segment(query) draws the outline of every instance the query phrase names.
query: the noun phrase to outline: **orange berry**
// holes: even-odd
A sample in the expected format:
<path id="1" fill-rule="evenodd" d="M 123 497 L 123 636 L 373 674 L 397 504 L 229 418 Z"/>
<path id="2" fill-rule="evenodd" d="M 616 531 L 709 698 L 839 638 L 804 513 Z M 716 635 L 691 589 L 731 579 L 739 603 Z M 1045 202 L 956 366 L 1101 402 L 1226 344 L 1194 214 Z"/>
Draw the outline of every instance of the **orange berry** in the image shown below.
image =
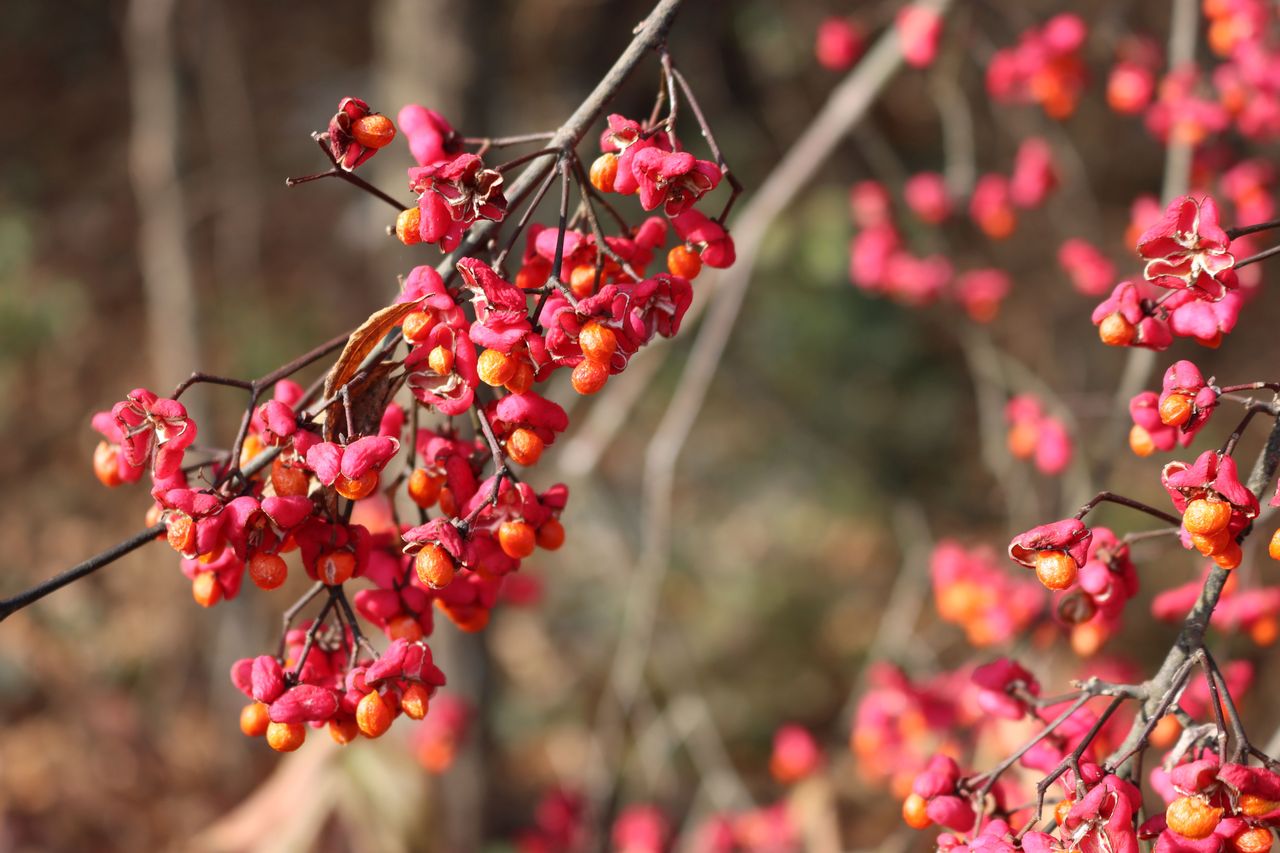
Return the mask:
<path id="1" fill-rule="evenodd" d="M 1136 327 L 1118 312 L 1114 312 L 1104 317 L 1098 327 L 1100 340 L 1107 346 L 1127 346 L 1132 343 L 1136 336 Z"/>
<path id="2" fill-rule="evenodd" d="M 196 546 L 197 532 L 196 525 L 192 518 L 183 512 L 175 512 L 166 520 L 167 540 L 169 545 L 180 554 L 188 554 L 193 553 Z"/>
<path id="3" fill-rule="evenodd" d="M 214 606 L 222 598 L 222 591 L 214 572 L 201 572 L 192 580 L 192 592 L 194 600 L 201 606 L 207 608 Z"/>
<path id="4" fill-rule="evenodd" d="M 1273 843 L 1273 833 L 1268 827 L 1257 826 L 1248 829 L 1236 836 L 1231 842 L 1233 848 L 1236 853 L 1269 853 Z"/>
<path id="5" fill-rule="evenodd" d="M 519 394 L 527 392 L 533 385 L 535 373 L 531 365 L 524 361 L 517 361 L 516 368 L 512 376 L 505 384 L 506 389 L 512 393 Z"/>
<path id="6" fill-rule="evenodd" d="M 982 231 L 993 240 L 1003 240 L 1010 236 L 1016 228 L 1017 222 L 1016 216 L 1013 210 L 1007 207 L 1001 207 L 982 217 L 978 223 Z"/>
<path id="7" fill-rule="evenodd" d="M 1255 794 L 1242 793 L 1238 799 L 1238 812 L 1247 817 L 1261 817 L 1280 808 L 1280 802 L 1272 801 Z"/>
<path id="8" fill-rule="evenodd" d="M 316 561 L 316 572 L 318 579 L 330 586 L 338 585 L 348 580 L 353 576 L 356 566 L 355 556 L 348 550 L 333 550 L 321 554 Z"/>
<path id="9" fill-rule="evenodd" d="M 1078 656 L 1086 658 L 1092 657 L 1102 648 L 1109 636 L 1105 628 L 1094 621 L 1072 626 L 1070 641 L 1073 650 Z"/>
<path id="10" fill-rule="evenodd" d="M 609 377 L 609 370 L 606 363 L 585 359 L 573 369 L 571 376 L 571 383 L 575 391 L 582 395 L 588 395 L 595 394 L 603 388 Z"/>
<path id="11" fill-rule="evenodd" d="M 535 257 L 524 265 L 517 273 L 514 283 L 519 289 L 532 289 L 540 287 L 547 282 L 551 272 L 551 261 L 541 257 Z"/>
<path id="12" fill-rule="evenodd" d="M 973 321 L 978 323 L 987 324 L 995 320 L 999 313 L 1000 302 L 994 299 L 978 298 L 972 298 L 965 306 L 965 310 Z"/>
<path id="13" fill-rule="evenodd" d="M 1174 714 L 1166 714 L 1159 721 L 1153 730 L 1150 738 L 1152 745 L 1160 749 L 1166 749 L 1173 746 L 1182 730 L 1182 726 Z"/>
<path id="14" fill-rule="evenodd" d="M 353 121 L 351 128 L 352 135 L 359 144 L 367 148 L 378 149 L 384 147 L 392 141 L 396 134 L 395 126 L 389 118 L 380 114 L 370 114 Z"/>
<path id="15" fill-rule="evenodd" d="M 438 345 L 430 351 L 428 358 L 428 367 L 441 376 L 449 374 L 452 370 L 454 363 L 454 354 L 452 350 L 442 345 Z"/>
<path id="16" fill-rule="evenodd" d="M 603 281 L 607 282 L 616 279 L 623 274 L 622 267 L 615 261 L 606 257 L 601 264 L 601 276 Z M 631 281 L 630 276 L 625 279 Z"/>
<path id="17" fill-rule="evenodd" d="M 1061 121 L 1070 117 L 1076 108 L 1077 98 L 1064 90 L 1058 96 L 1044 103 L 1045 112 L 1050 118 Z"/>
<path id="18" fill-rule="evenodd" d="M 1232 515 L 1232 509 L 1230 504 L 1220 500 L 1195 499 L 1188 504 L 1183 516 L 1183 527 L 1191 534 L 1211 535 L 1228 528 Z"/>
<path id="19" fill-rule="evenodd" d="M 1268 647 L 1274 644 L 1280 637 L 1280 624 L 1274 616 L 1265 616 L 1254 622 L 1248 629 L 1249 634 L 1254 643 L 1261 647 Z"/>
<path id="20" fill-rule="evenodd" d="M 435 543 L 427 543 L 417 554 L 415 558 L 415 568 L 418 577 L 428 588 L 439 589 L 449 585 L 453 579 L 456 572 L 456 563 L 453 557 L 442 547 Z"/>
<path id="21" fill-rule="evenodd" d="M 1169 829 L 1185 838 L 1199 840 L 1209 837 L 1220 822 L 1223 812 L 1222 808 L 1212 807 L 1204 800 L 1195 796 L 1185 796 L 1179 798 L 1169 805 L 1166 812 L 1166 821 Z"/>
<path id="22" fill-rule="evenodd" d="M 537 546 L 550 551 L 558 550 L 562 546 L 565 539 L 565 532 L 561 522 L 553 518 L 544 522 L 537 530 L 536 538 Z"/>
<path id="23" fill-rule="evenodd" d="M 469 633 L 477 633 L 484 630 L 488 623 L 491 614 L 487 609 L 479 608 L 471 608 L 467 610 L 451 610 L 446 608 L 445 612 L 459 629 Z"/>
<path id="24" fill-rule="evenodd" d="M 1208 535 L 1191 534 L 1191 542 L 1200 554 L 1210 557 L 1222 552 L 1227 549 L 1232 538 L 1228 530 L 1221 530 L 1216 533 Z"/>
<path id="25" fill-rule="evenodd" d="M 251 557 L 248 564 L 248 572 L 251 580 L 260 588 L 266 590 L 273 590 L 282 585 L 287 576 L 287 566 L 284 560 L 276 554 L 258 552 Z"/>
<path id="26" fill-rule="evenodd" d="M 271 486 L 279 497 L 305 497 L 307 493 L 311 491 L 311 478 L 301 468 L 290 465 L 282 459 L 276 457 L 275 461 L 271 463 Z"/>
<path id="27" fill-rule="evenodd" d="M 377 738 L 386 732 L 390 727 L 394 718 L 394 713 L 380 694 L 376 691 L 372 691 L 360 699 L 356 711 L 356 723 L 360 731 L 369 738 Z"/>
<path id="28" fill-rule="evenodd" d="M 935 602 L 938 613 L 944 620 L 956 624 L 965 623 L 984 606 L 980 588 L 974 583 L 967 580 L 946 584 L 936 594 Z"/>
<path id="29" fill-rule="evenodd" d="M 1146 87 L 1134 77 L 1122 71 L 1118 73 L 1114 70 L 1108 79 L 1106 91 L 1106 99 L 1109 106 L 1118 113 L 1131 114 L 1142 112 L 1148 101 Z"/>
<path id="30" fill-rule="evenodd" d="M 699 254 L 693 251 L 684 245 L 677 245 L 670 250 L 667 257 L 668 270 L 674 275 L 691 280 L 698 275 L 702 267 L 702 262 Z"/>
<path id="31" fill-rule="evenodd" d="M 338 494 L 350 500 L 359 500 L 367 497 L 375 491 L 379 484 L 379 472 L 375 470 L 369 470 L 355 480 L 351 480 L 340 473 L 334 483 L 334 487 Z"/>
<path id="32" fill-rule="evenodd" d="M 268 707 L 264 702 L 252 702 L 241 709 L 239 722 L 242 733 L 250 737 L 258 737 L 265 734 L 270 723 Z"/>
<path id="33" fill-rule="evenodd" d="M 519 560 L 526 558 L 534 552 L 536 545 L 536 535 L 532 526 L 522 521 L 506 521 L 501 524 L 498 535 L 499 543 L 504 553 L 513 558 Z"/>
<path id="34" fill-rule="evenodd" d="M 480 380 L 491 386 L 496 387 L 504 385 L 514 375 L 517 365 L 516 361 L 509 356 L 497 350 L 485 349 L 480 355 L 477 362 L 477 372 Z"/>
<path id="35" fill-rule="evenodd" d="M 913 792 L 904 800 L 902 808 L 902 816 L 905 823 L 910 827 L 917 830 L 922 830 L 933 824 L 927 813 L 927 802 L 922 796 Z"/>
<path id="36" fill-rule="evenodd" d="M 286 464 L 281 458 L 277 457 L 272 463 L 271 472 L 271 482 L 276 495 L 281 497 L 292 496 L 306 496 L 309 491 L 309 475 L 300 468 Z"/>
<path id="37" fill-rule="evenodd" d="M 1135 425 L 1130 429 L 1129 440 L 1129 444 L 1132 451 L 1139 457 L 1147 457 L 1154 453 L 1156 449 L 1155 443 L 1150 434 L 1146 429 L 1139 425 Z"/>
<path id="38" fill-rule="evenodd" d="M 421 211 L 416 205 L 403 210 L 398 214 L 395 225 L 395 236 L 405 245 L 415 245 L 422 241 L 420 228 L 421 218 Z"/>
<path id="39" fill-rule="evenodd" d="M 428 508 L 435 504 L 439 496 L 444 481 L 443 477 L 431 474 L 423 468 L 417 468 L 410 475 L 407 486 L 408 495 L 416 505 L 423 509 Z"/>
<path id="40" fill-rule="evenodd" d="M 246 466 L 259 454 L 265 449 L 265 445 L 261 437 L 255 434 L 246 437 L 241 449 L 240 459 L 239 463 L 242 468 Z"/>
<path id="41" fill-rule="evenodd" d="M 389 619 L 386 628 L 388 639 L 392 640 L 403 639 L 409 642 L 415 642 L 425 636 L 422 627 L 414 617 L 408 614 L 402 614 Z"/>
<path id="42" fill-rule="evenodd" d="M 344 746 L 355 740 L 359 733 L 359 729 L 356 722 L 353 718 L 345 718 L 341 719 L 330 719 L 328 726 L 329 734 L 333 741 L 340 745 Z"/>
<path id="43" fill-rule="evenodd" d="M 270 722 L 266 730 L 266 739 L 271 748 L 280 752 L 291 752 L 297 750 L 305 740 L 306 734 L 306 726 L 301 723 L 288 723 Z"/>
<path id="44" fill-rule="evenodd" d="M 414 720 L 421 720 L 428 714 L 430 693 L 424 685 L 414 682 L 409 685 L 403 692 L 400 701 L 400 707 L 407 717 Z"/>
<path id="45" fill-rule="evenodd" d="M 1040 430 L 1037 424 L 1031 421 L 1021 420 L 1011 426 L 1007 439 L 1007 445 L 1011 455 L 1015 458 L 1023 460 L 1029 459 L 1034 455 L 1039 439 Z"/>
<path id="46" fill-rule="evenodd" d="M 1174 393 L 1167 396 L 1159 403 L 1158 411 L 1162 423 L 1168 426 L 1181 426 L 1189 421 L 1193 413 L 1193 402 L 1191 397 L 1187 395 Z"/>
<path id="47" fill-rule="evenodd" d="M 596 272 L 594 266 L 588 265 L 581 265 L 574 268 L 570 274 L 569 287 L 575 298 L 582 299 L 589 297 L 594 292 L 596 277 Z"/>
<path id="48" fill-rule="evenodd" d="M 617 350 L 617 340 L 616 333 L 611 329 L 596 321 L 591 321 L 584 325 L 579 333 L 578 342 L 584 356 L 589 360 L 593 360 L 607 364 Z"/>
<path id="49" fill-rule="evenodd" d="M 1227 18 L 1215 21 L 1208 27 L 1207 39 L 1212 51 L 1218 56 L 1226 58 L 1231 55 L 1236 44 L 1240 41 L 1239 29 L 1232 19 Z"/>
<path id="50" fill-rule="evenodd" d="M 545 447 L 545 443 L 537 433 L 529 429 L 521 427 L 513 431 L 506 441 L 505 446 L 506 454 L 511 461 L 523 466 L 530 466 L 537 463 Z"/>
<path id="51" fill-rule="evenodd" d="M 119 473 L 118 462 L 120 448 L 103 440 L 96 446 L 93 457 L 93 468 L 95 475 L 103 485 L 112 488 L 120 485 L 123 481 Z"/>
<path id="52" fill-rule="evenodd" d="M 602 154 L 592 163 L 589 173 L 589 178 L 593 187 L 603 193 L 613 192 L 614 185 L 618 169 L 618 156 L 610 151 Z"/>
<path id="53" fill-rule="evenodd" d="M 1057 804 L 1054 809 L 1054 818 L 1055 822 L 1058 826 L 1062 826 L 1065 822 L 1067 816 L 1075 804 L 1074 800 L 1064 799 Z"/>
<path id="54" fill-rule="evenodd" d="M 1268 550 L 1269 556 L 1274 560 L 1280 560 L 1280 529 L 1277 529 L 1269 541 Z"/>
<path id="55" fill-rule="evenodd" d="M 453 764 L 457 750 L 457 745 L 455 740 L 451 738 L 428 738 L 419 742 L 416 749 L 416 757 L 418 761 L 430 774 L 444 774 Z"/>
<path id="56" fill-rule="evenodd" d="M 219 539 L 209 551 L 199 554 L 197 558 L 198 562 L 206 565 L 213 562 L 219 558 L 225 549 L 226 545 L 225 539 Z"/>
<path id="57" fill-rule="evenodd" d="M 1039 551 L 1035 558 L 1035 570 L 1037 577 L 1046 588 L 1057 591 L 1069 588 L 1074 582 L 1078 573 L 1078 568 L 1074 559 L 1066 552 L 1055 550 Z"/>
<path id="58" fill-rule="evenodd" d="M 457 500 L 450 489 L 444 486 L 441 491 L 438 502 L 441 512 L 448 517 L 457 517 L 458 513 L 458 509 Z"/>
<path id="59" fill-rule="evenodd" d="M 1232 7 L 1231 0 L 1203 0 L 1202 7 L 1203 14 L 1207 17 L 1213 19 L 1221 18 L 1231 13 Z"/>
<path id="60" fill-rule="evenodd" d="M 1242 561 L 1243 553 L 1240 544 L 1233 539 L 1231 539 L 1227 547 L 1221 551 L 1211 556 L 1216 565 L 1226 570 L 1230 570 L 1238 567 Z"/>
<path id="61" fill-rule="evenodd" d="M 407 342 L 414 345 L 424 343 L 437 322 L 434 314 L 426 311 L 416 311 L 407 315 L 402 322 L 402 333 Z"/>

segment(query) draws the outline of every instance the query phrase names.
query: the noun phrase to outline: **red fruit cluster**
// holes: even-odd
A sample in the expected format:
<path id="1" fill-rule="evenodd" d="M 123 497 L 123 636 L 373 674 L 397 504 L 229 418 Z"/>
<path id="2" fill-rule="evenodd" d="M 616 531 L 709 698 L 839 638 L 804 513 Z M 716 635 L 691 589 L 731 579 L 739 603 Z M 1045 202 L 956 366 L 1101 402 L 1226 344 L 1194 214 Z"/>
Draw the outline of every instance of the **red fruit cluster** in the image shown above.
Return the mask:
<path id="1" fill-rule="evenodd" d="M 337 742 L 382 735 L 399 715 L 422 720 L 434 691 L 445 682 L 427 647 L 437 611 L 468 632 L 485 628 L 507 578 L 537 551 L 561 548 L 568 491 L 561 483 L 539 490 L 524 481 L 569 423 L 565 410 L 541 392 L 562 368 L 580 394 L 596 393 L 652 338 L 677 334 L 702 265 L 725 268 L 735 260 L 733 242 L 723 223 L 694 206 L 718 185 L 726 171 L 683 150 L 673 120 L 644 124 L 613 115 L 601 141 L 605 152 L 587 180 L 571 149 L 556 151 L 565 189 L 577 174 L 581 193 L 635 195 L 643 211 L 662 210 L 633 228 L 614 210 L 617 229 L 607 234 L 593 216 L 584 230 L 519 221 L 509 236 L 510 246 L 529 227 L 513 284 L 504 273 L 507 251 L 477 249 L 445 271 L 421 264 L 410 271 L 397 298 L 354 332 L 321 386 L 308 390 L 286 377 L 334 350 L 325 347 L 258 381 L 206 380 L 249 390 L 252 404 L 231 450 L 202 451 L 210 459 L 188 459 L 197 430 L 179 399 L 189 381 L 168 400 L 141 388 L 92 421 L 103 439 L 94 454 L 94 473 L 110 487 L 151 475 L 153 507 L 148 516 L 179 556 L 197 602 L 206 607 L 237 596 L 245 574 L 264 591 L 283 587 L 299 569 L 316 583 L 291 613 L 320 598 L 319 616 L 285 632 L 281 654 L 237 662 L 231 678 L 252 701 L 242 713 L 242 729 L 284 752 L 298 748 L 309 726 L 327 726 Z M 402 242 L 453 249 L 481 222 L 504 223 L 508 205 L 503 190 L 507 170 L 545 155 L 547 151 L 490 169 L 439 113 L 411 106 L 400 112 L 416 166 L 408 171 L 417 205 L 400 212 L 395 229 Z M 335 166 L 325 178 L 354 170 L 395 138 L 395 125 L 357 98 L 346 98 L 320 139 Z M 447 703 L 419 746 L 425 765 L 445 768 L 462 736 L 466 713 Z M 661 273 L 646 273 L 673 228 L 678 238 Z M 391 643 L 380 655 L 363 634 L 359 616 L 381 631 Z M 403 387 L 410 410 L 394 399 Z M 402 510 L 416 515 L 416 523 L 401 521 Z M 349 600 L 344 585 L 361 583 Z"/>
<path id="2" fill-rule="evenodd" d="M 857 230 L 850 247 L 850 277 L 854 285 L 868 292 L 888 296 L 908 305 L 921 306 L 947 298 L 960 305 L 973 322 L 989 323 L 996 319 L 1001 305 L 1012 289 L 1012 276 L 996 267 L 983 267 L 956 274 L 951 262 L 941 254 L 919 256 L 912 252 L 904 235 L 910 232 L 895 217 L 893 201 L 887 189 L 876 181 L 863 181 L 853 186 L 850 195 L 851 214 Z M 1059 182 L 1051 150 L 1044 140 L 1032 137 L 1018 148 L 1010 176 L 993 172 L 981 176 L 968 194 L 968 223 L 992 241 L 1010 238 L 1017 226 L 1019 211 L 1042 207 Z M 915 218 L 928 225 L 942 226 L 952 221 L 963 198 L 956 195 L 939 173 L 923 172 L 909 177 L 902 189 L 903 201 Z"/>

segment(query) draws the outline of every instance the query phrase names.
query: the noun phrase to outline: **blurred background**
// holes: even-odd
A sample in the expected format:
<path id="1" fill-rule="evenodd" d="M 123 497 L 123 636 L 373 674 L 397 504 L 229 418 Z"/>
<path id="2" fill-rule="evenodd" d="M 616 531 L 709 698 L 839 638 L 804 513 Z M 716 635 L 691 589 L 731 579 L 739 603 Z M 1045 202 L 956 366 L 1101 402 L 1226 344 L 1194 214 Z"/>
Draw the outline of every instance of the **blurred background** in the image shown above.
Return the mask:
<path id="1" fill-rule="evenodd" d="M 431 776 L 415 756 L 409 725 L 342 751 L 321 739 L 287 759 L 240 735 L 230 662 L 272 646 L 289 593 L 252 590 L 208 612 L 197 607 L 168 549 L 143 550 L 3 622 L 0 641 L 0 849 L 20 851 L 205 849 L 506 850 L 549 789 L 590 790 L 608 816 L 631 802 L 657 803 L 681 831 L 714 812 L 774 802 L 786 794 L 767 772 L 773 731 L 788 721 L 808 726 L 828 752 L 830 786 L 817 808 L 856 849 L 928 847 L 931 836 L 901 836 L 895 798 L 855 767 L 848 748 L 850 709 L 866 683 L 869 652 L 929 675 L 970 660 L 963 633 L 934 616 L 926 566 L 932 541 L 945 536 L 1001 549 L 1010 535 L 1077 505 L 1099 481 L 1161 504 L 1157 462 L 1127 454 L 1113 396 L 1128 354 L 1096 345 L 1091 300 L 1073 291 L 1055 259 L 1065 238 L 1089 238 L 1131 275 L 1138 270 L 1123 237 L 1134 197 L 1160 191 L 1164 150 L 1133 120 L 1106 110 L 1100 84 L 1119 37 L 1135 31 L 1166 39 L 1169 3 L 1081 2 L 1069 5 L 1090 22 L 1088 92 L 1074 116 L 1059 125 L 1032 108 L 993 108 L 983 88 L 985 59 L 1063 3 L 996 1 L 960 4 L 933 70 L 903 72 L 768 227 L 743 308 L 672 480 L 670 555 L 643 559 L 646 448 L 679 383 L 696 324 L 642 373 L 633 408 L 606 394 L 572 413 L 578 428 L 602 405 L 622 419 L 616 434 L 572 432 L 549 452 L 534 482 L 570 484 L 566 547 L 528 562 L 529 601 L 502 607 L 485 633 L 464 638 L 439 619 L 434 640 L 453 691 L 476 709 L 459 754 L 445 774 Z M 11 3 L 0 17 L 0 70 L 10 92 L 0 182 L 0 367 L 1 595 L 9 595 L 140 530 L 149 501 L 141 488 L 105 491 L 92 476 L 90 417 L 139 385 L 165 391 L 192 370 L 256 377 L 358 322 L 396 293 L 396 275 L 437 256 L 386 237 L 387 211 L 339 181 L 286 188 L 283 179 L 328 167 L 307 134 L 323 129 L 339 98 L 355 94 L 391 116 L 408 101 L 439 110 L 470 137 L 554 129 L 596 83 L 650 7 L 646 0 L 391 0 L 273 4 L 228 0 Z M 945 168 L 945 115 L 969 122 L 975 170 L 1006 172 L 1023 137 L 1045 135 L 1056 154 L 1062 186 L 1043 209 L 1026 214 L 1014 239 L 995 244 L 962 227 L 911 233 L 921 251 L 944 251 L 958 268 L 1003 267 L 1015 285 L 996 322 L 981 330 L 952 308 L 906 308 L 849 286 L 850 184 L 875 177 L 896 192 L 909 173 Z M 671 33 L 670 52 L 696 90 L 726 157 L 747 187 L 738 215 L 841 78 L 814 62 L 814 33 L 823 17 L 854 14 L 872 32 L 891 20 L 896 3 L 688 1 Z M 1002 456 L 1004 401 L 1032 390 L 1069 417 L 1081 463 L 1059 479 Z M 1179 342 L 1173 351 L 1232 381 L 1275 378 L 1277 306 L 1257 299 L 1221 352 Z M 1150 624 L 1140 603 L 1102 656 L 1120 647 L 1145 672 L 1167 647 L 1175 628 Z M 203 385 L 188 395 L 204 436 L 231 436 L 241 414 L 240 394 Z M 1195 577 L 1195 561 L 1156 547 L 1143 552 L 1144 593 Z M 1080 671 L 1064 640 L 1050 636 L 1032 651 L 1050 693 Z M 362 174 L 399 196 L 409 155 L 399 140 Z M 611 109 L 647 114 L 658 78 L 656 61 L 642 68 Z M 1103 512 L 1120 531 L 1142 526 L 1141 517 Z M 1275 721 L 1246 702 L 1263 736 Z M 1205 447 L 1230 431 L 1214 423 Z"/>

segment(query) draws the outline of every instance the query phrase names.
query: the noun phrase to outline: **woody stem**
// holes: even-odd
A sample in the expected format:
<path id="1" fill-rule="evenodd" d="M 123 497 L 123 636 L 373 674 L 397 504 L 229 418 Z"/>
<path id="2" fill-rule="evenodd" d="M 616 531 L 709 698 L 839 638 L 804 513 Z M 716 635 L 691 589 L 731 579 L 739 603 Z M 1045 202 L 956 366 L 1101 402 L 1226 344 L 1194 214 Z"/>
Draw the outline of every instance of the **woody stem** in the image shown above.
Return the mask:
<path id="1" fill-rule="evenodd" d="M 1238 269 L 1274 256 L 1280 253 L 1280 244 L 1236 262 L 1234 266 Z"/>
<path id="2" fill-rule="evenodd" d="M 1114 503 L 1138 510 L 1173 525 L 1178 525 L 1182 523 L 1180 518 L 1139 501 L 1108 491 L 1103 491 L 1082 506 L 1075 515 L 1075 519 L 1082 519 L 1099 504 L 1105 502 Z"/>
<path id="3" fill-rule="evenodd" d="M 1233 240 L 1239 237 L 1280 227 L 1280 218 L 1246 226 L 1242 226 L 1225 229 L 1228 239 Z"/>

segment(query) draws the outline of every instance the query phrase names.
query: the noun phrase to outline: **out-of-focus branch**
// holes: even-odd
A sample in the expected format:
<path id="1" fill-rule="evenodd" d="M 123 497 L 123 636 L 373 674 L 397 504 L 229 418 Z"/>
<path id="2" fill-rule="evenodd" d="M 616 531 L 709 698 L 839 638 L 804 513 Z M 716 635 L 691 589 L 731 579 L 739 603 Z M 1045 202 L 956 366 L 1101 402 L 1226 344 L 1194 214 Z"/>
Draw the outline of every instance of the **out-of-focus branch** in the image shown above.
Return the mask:
<path id="1" fill-rule="evenodd" d="M 180 104 L 172 28 L 175 0 L 131 0 L 128 8 L 125 43 L 130 78 L 132 119 L 129 141 L 129 165 L 139 218 L 138 250 L 144 288 L 149 353 L 155 382 L 165 387 L 201 364 L 198 342 L 197 301 L 195 296 L 193 270 L 188 247 L 186 202 L 177 166 L 180 131 Z"/>
<path id="2" fill-rule="evenodd" d="M 1199 5 L 1195 0 L 1174 0 L 1172 6 L 1171 27 L 1168 45 L 1168 65 L 1170 69 L 1178 69 L 1195 61 L 1195 54 Z M 1176 134 L 1171 133 L 1167 144 L 1162 195 L 1162 200 L 1166 203 L 1188 191 L 1192 157 L 1195 148 L 1192 143 Z"/>
<path id="3" fill-rule="evenodd" d="M 975 330 L 958 337 L 974 385 L 981 456 L 984 464 L 999 486 L 1006 505 L 1006 520 L 1014 527 L 1020 526 L 1020 517 L 1030 511 L 1038 516 L 1037 497 L 1025 466 L 1018 464 L 1006 448 L 1003 412 L 1009 387 L 999 355 L 989 335 Z"/>
<path id="4" fill-rule="evenodd" d="M 260 279 L 263 203 L 259 150 L 255 138 L 253 97 L 244 73 L 244 63 L 226 5 L 218 0 L 205 0 L 199 7 L 201 30 L 199 69 L 200 100 L 209 150 L 210 183 L 208 191 L 215 215 L 212 260 L 216 285 L 223 295 L 236 283 L 255 285 Z M 236 132 L 229 133 L 226 126 L 229 116 L 235 116 Z"/>
<path id="5" fill-rule="evenodd" d="M 737 226 L 738 257 L 735 265 L 724 273 L 705 322 L 700 329 L 685 370 L 665 414 L 647 448 L 645 464 L 645 539 L 637 580 L 644 593 L 628 597 L 628 626 L 634 617 L 651 626 L 657 591 L 670 548 L 671 494 L 676 463 L 701 408 L 743 302 L 766 231 L 818 169 L 841 139 L 864 115 L 903 63 L 896 33 L 890 32 L 881 38 L 851 75 L 840 84 L 818 116 L 761 186 L 751 210 L 744 213 Z M 637 679 L 649 646 L 646 635 L 644 642 L 622 644 L 618 653 L 637 657 L 622 679 L 623 686 Z M 946 10 L 951 0 L 936 0 L 928 5 L 939 11 Z"/>
<path id="6" fill-rule="evenodd" d="M 921 657 L 926 653 L 925 644 L 917 642 L 917 623 L 929 597 L 929 558 L 934 545 L 933 535 L 922 507 L 914 502 L 903 501 L 896 506 L 891 518 L 894 536 L 901 550 L 901 560 L 883 607 L 875 635 L 863 654 L 863 661 L 838 719 L 852 721 L 859 698 L 867 685 L 867 677 L 873 664 L 885 660 L 901 661 L 905 658 Z"/>
<path id="7" fill-rule="evenodd" d="M 610 677 L 615 706 L 625 715 L 643 688 L 643 676 L 656 626 L 658 600 L 669 559 L 671 526 L 671 500 L 676 463 L 700 410 L 733 328 L 767 230 L 821 166 L 850 128 L 859 122 L 904 62 L 896 34 L 892 30 L 881 38 L 857 67 L 835 90 L 823 108 L 769 176 L 738 221 L 734 234 L 739 253 L 735 264 L 721 276 L 709 314 L 700 329 L 685 370 L 665 414 L 649 444 L 645 461 L 645 521 L 641 552 L 625 598 L 626 605 Z M 950 0 L 934 0 L 925 5 L 942 13 L 950 4 Z"/>
<path id="8" fill-rule="evenodd" d="M 1102 433 L 1105 450 L 1121 444 L 1128 424 L 1128 401 L 1144 388 L 1155 365 L 1156 353 L 1149 349 L 1133 348 L 1129 353 L 1112 405 L 1112 417 Z M 1194 61 L 1197 31 L 1198 5 L 1195 0 L 1174 0 L 1168 46 L 1169 68 L 1177 68 Z M 1193 147 L 1190 143 L 1171 133 L 1166 148 L 1165 168 L 1161 195 L 1164 203 L 1186 193 L 1189 185 Z M 1104 452 L 1099 454 L 1094 481 L 1105 484 L 1115 453 Z"/>
<path id="9" fill-rule="evenodd" d="M 697 300 L 684 321 L 690 324 L 704 306 L 709 312 L 690 357 L 690 364 L 660 429 L 650 446 L 650 467 L 672 464 L 695 417 L 740 307 L 763 241 L 773 223 L 819 170 L 846 135 L 859 123 L 882 90 L 904 63 L 895 30 L 888 31 L 828 97 L 826 103 L 735 219 L 733 232 L 737 254 L 736 264 L 713 278 L 705 272 L 697 291 L 710 292 L 706 300 Z M 664 359 L 670 347 L 655 340 L 630 368 L 625 375 L 601 394 L 578 432 L 567 441 L 560 455 L 560 467 L 568 474 L 581 476 L 591 471 L 649 382 L 659 372 L 657 364 L 640 373 L 635 366 Z M 952 0 L 930 0 L 920 5 L 945 14 Z"/>
<path id="10" fill-rule="evenodd" d="M 947 189 L 953 198 L 965 198 L 970 194 L 976 181 L 977 168 L 972 113 L 967 97 L 960 83 L 960 61 L 963 57 L 961 40 L 952 41 L 937 63 L 929 81 L 930 93 L 939 113 L 944 153 L 944 176 Z"/>

